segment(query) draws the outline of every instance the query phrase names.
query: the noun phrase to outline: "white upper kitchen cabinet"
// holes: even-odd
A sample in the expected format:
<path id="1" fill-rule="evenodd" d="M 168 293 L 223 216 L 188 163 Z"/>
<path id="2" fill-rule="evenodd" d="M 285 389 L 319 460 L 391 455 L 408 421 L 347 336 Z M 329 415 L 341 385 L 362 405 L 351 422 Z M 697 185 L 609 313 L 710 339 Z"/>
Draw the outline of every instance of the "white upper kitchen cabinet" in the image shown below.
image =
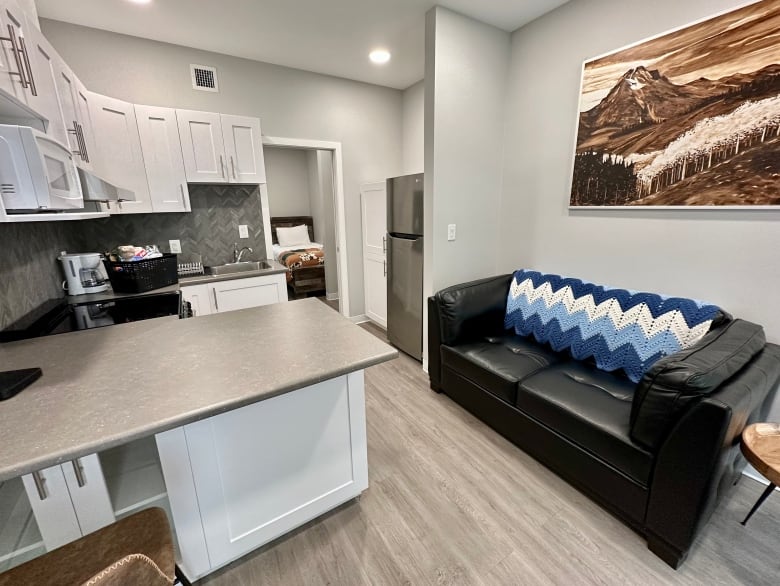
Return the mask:
<path id="1" fill-rule="evenodd" d="M 143 213 L 153 211 L 137 122 L 133 104 L 91 92 L 87 92 L 87 97 L 90 103 L 90 109 L 94 126 L 96 146 L 100 154 L 99 166 L 96 170 L 98 175 L 118 187 L 132 191 L 135 197 L 135 201 L 120 202 L 120 213 Z"/>
<path id="2" fill-rule="evenodd" d="M 228 177 L 226 172 L 225 153 L 220 115 L 216 113 L 182 110 L 176 110 L 176 114 L 182 146 L 182 150 L 187 181 L 205 183 L 228 183 Z"/>
<path id="3" fill-rule="evenodd" d="M 0 89 L 17 102 L 34 111 L 38 109 L 38 97 L 37 78 L 32 68 L 32 62 L 30 56 L 31 48 L 28 43 L 27 34 L 28 26 L 24 11 L 18 6 L 14 0 L 0 0 L 0 48 Z M 30 24 L 29 29 L 35 29 Z"/>
<path id="4" fill-rule="evenodd" d="M 253 184 L 266 183 L 260 123 L 258 118 L 224 115 L 216 113 L 182 110 L 176 110 L 182 146 L 187 181 L 195 183 L 244 183 Z"/>
<path id="5" fill-rule="evenodd" d="M 31 27 L 28 32 L 27 41 L 27 47 L 30 52 L 29 56 L 35 76 L 39 100 L 39 113 L 47 120 L 46 129 L 47 134 L 63 144 L 68 145 L 68 134 L 65 122 L 63 119 L 57 87 L 58 63 L 63 62 L 52 46 L 39 30 Z"/>
<path id="6" fill-rule="evenodd" d="M 67 144 L 75 156 L 76 165 L 82 168 L 90 170 L 94 170 L 93 158 L 96 153 L 92 142 L 94 138 L 93 134 L 94 130 L 91 116 L 84 120 L 84 102 L 83 87 L 73 72 L 61 58 L 57 57 L 54 63 L 57 95 L 67 135 Z M 87 143 L 84 130 L 84 122 L 86 122 L 90 144 Z M 89 146 L 93 146 L 91 152 Z"/>
<path id="7" fill-rule="evenodd" d="M 230 182 L 243 183 L 266 183 L 265 173 L 260 120 L 256 118 L 228 115 L 221 115 L 222 129 Z"/>
<path id="8" fill-rule="evenodd" d="M 135 105 L 135 111 L 153 212 L 183 212 L 190 211 L 189 195 L 175 110 L 170 108 Z"/>

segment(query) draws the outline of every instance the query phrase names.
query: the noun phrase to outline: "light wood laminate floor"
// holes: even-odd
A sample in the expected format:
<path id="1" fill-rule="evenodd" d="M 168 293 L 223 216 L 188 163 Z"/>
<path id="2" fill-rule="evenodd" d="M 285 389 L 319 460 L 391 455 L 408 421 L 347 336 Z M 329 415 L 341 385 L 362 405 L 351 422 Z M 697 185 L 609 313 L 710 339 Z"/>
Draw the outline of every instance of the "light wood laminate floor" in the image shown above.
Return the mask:
<path id="1" fill-rule="evenodd" d="M 780 495 L 773 494 L 745 528 L 738 524 L 764 487 L 745 477 L 717 510 L 683 567 L 675 572 L 647 550 L 645 540 L 579 492 L 447 398 L 429 391 L 427 376 L 418 363 L 403 354 L 399 359 L 368 369 L 366 379 L 369 474 L 370 486 L 359 501 L 354 501 L 251 554 L 201 581 L 209 585 L 253 585 L 466 584 L 503 585 L 538 584 L 777 584 L 780 571 Z M 362 326 L 382 336 L 382 330 L 368 324 Z"/>

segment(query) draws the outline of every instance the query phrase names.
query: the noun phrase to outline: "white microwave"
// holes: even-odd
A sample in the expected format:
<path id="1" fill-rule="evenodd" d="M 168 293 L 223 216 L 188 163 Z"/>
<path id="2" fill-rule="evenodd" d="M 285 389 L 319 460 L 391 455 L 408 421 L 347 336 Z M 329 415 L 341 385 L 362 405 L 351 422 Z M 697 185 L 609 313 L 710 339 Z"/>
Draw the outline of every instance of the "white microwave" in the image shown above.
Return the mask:
<path id="1" fill-rule="evenodd" d="M 84 208 L 81 186 L 71 151 L 68 147 L 39 131 L 30 127 L 11 125 L 0 125 L 0 192 L 6 212 L 36 212 Z"/>

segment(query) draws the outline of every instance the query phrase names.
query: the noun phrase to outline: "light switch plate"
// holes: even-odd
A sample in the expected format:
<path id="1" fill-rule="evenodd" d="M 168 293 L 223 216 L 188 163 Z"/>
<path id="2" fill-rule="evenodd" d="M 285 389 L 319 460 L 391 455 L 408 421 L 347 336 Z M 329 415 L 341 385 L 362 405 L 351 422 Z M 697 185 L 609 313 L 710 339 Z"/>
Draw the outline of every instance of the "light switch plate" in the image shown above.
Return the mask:
<path id="1" fill-rule="evenodd" d="M 247 238 L 249 237 L 248 230 L 248 226 L 246 225 L 239 225 L 239 238 Z"/>
<path id="2" fill-rule="evenodd" d="M 456 238 L 456 224 L 449 224 L 447 228 L 447 240 L 450 241 L 454 241 Z"/>
<path id="3" fill-rule="evenodd" d="M 177 240 L 169 240 L 169 244 L 170 252 L 173 253 L 180 253 L 182 252 L 180 240 L 176 239 Z"/>

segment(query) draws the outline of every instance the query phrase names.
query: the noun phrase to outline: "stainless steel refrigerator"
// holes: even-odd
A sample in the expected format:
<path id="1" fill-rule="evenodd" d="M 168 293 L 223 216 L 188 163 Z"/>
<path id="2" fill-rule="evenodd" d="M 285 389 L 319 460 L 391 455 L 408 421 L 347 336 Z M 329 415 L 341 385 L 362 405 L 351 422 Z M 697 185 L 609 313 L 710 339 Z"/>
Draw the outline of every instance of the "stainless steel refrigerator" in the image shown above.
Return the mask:
<path id="1" fill-rule="evenodd" d="M 418 360 L 422 360 L 422 314 L 423 306 L 422 291 L 423 269 L 423 185 L 423 173 L 387 179 L 387 333 L 389 342 L 407 354 Z"/>

